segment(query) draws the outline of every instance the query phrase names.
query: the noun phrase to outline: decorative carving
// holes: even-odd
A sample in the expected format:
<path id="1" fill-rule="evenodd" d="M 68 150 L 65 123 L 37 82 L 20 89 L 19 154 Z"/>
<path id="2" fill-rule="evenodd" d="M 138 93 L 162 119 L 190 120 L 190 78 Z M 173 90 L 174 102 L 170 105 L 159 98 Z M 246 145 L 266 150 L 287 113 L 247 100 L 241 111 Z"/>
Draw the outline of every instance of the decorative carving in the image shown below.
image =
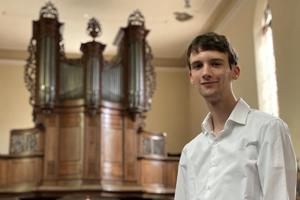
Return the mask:
<path id="1" fill-rule="evenodd" d="M 151 154 L 151 139 L 149 138 L 144 138 L 143 143 L 143 153 L 144 155 L 148 155 Z"/>
<path id="2" fill-rule="evenodd" d="M 163 137 L 162 139 L 158 139 L 152 140 L 152 150 L 154 155 L 159 155 L 164 156 L 165 154 L 165 142 Z"/>
<path id="3" fill-rule="evenodd" d="M 156 88 L 156 76 L 155 72 L 154 67 L 152 64 L 153 57 L 152 50 L 150 46 L 146 40 L 146 64 L 145 68 L 146 74 L 145 72 L 146 79 L 145 77 L 146 85 L 146 95 L 148 100 L 146 103 L 146 108 L 149 110 L 151 106 L 152 102 L 152 98 L 155 90 Z"/>
<path id="4" fill-rule="evenodd" d="M 94 41 L 95 39 L 95 38 L 101 35 L 102 33 L 101 25 L 100 24 L 97 19 L 93 18 L 91 18 L 88 23 L 87 31 L 92 38 L 93 38 Z"/>
<path id="5" fill-rule="evenodd" d="M 40 153 L 40 139 L 41 135 L 40 134 L 39 129 L 33 128 L 33 129 L 13 130 L 11 132 L 10 152 L 12 154 L 25 154 L 36 153 Z"/>
<path id="6" fill-rule="evenodd" d="M 61 35 L 63 34 L 61 33 L 60 32 L 61 39 L 60 37 L 59 48 L 59 53 L 61 60 L 65 60 L 66 58 L 65 53 L 65 49 L 63 39 Z"/>
<path id="7" fill-rule="evenodd" d="M 145 20 L 143 15 L 142 14 L 139 10 L 135 10 L 129 17 L 128 20 L 128 24 L 131 25 L 135 25 L 144 26 L 144 24 Z"/>
<path id="8" fill-rule="evenodd" d="M 26 144 L 27 148 L 27 151 L 30 152 L 36 152 L 38 149 L 38 139 L 39 135 L 37 134 L 31 134 L 27 135 L 27 142 L 26 140 L 27 146 Z"/>
<path id="9" fill-rule="evenodd" d="M 26 136 L 24 135 L 13 135 L 12 137 L 11 135 L 11 140 L 10 153 L 13 154 L 19 154 L 24 152 L 25 150 L 26 152 Z"/>
<path id="10" fill-rule="evenodd" d="M 36 76 L 36 59 L 35 55 L 36 51 L 36 40 L 32 39 L 31 38 L 28 48 L 29 57 L 27 60 L 25 67 L 24 77 L 25 85 L 27 89 L 30 93 L 30 97 L 29 101 L 30 105 L 34 105 L 35 101 L 35 94 Z"/>
<path id="11" fill-rule="evenodd" d="M 165 141 L 166 133 L 157 133 L 145 132 L 145 131 L 141 133 L 141 143 L 140 156 L 156 156 L 163 157 L 166 155 L 165 150 Z"/>
<path id="12" fill-rule="evenodd" d="M 42 7 L 40 11 L 40 18 L 53 18 L 58 19 L 58 12 L 54 5 L 53 5 L 51 1 L 48 1 L 45 6 Z"/>

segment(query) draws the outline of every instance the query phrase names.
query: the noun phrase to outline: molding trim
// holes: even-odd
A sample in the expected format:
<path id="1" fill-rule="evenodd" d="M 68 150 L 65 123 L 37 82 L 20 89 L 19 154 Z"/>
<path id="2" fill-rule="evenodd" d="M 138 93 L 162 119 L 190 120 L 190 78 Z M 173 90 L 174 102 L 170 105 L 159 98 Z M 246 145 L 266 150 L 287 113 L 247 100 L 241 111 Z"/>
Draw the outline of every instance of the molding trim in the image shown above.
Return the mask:
<path id="1" fill-rule="evenodd" d="M 0 49 L 0 60 L 22 60 L 26 61 L 26 60 L 28 57 L 28 52 L 23 50 L 14 50 L 4 49 Z"/>
<path id="2" fill-rule="evenodd" d="M 20 66 L 24 67 L 26 63 L 26 61 L 24 60 L 8 59 L 4 59 L 0 58 L 0 66 Z"/>
<path id="3" fill-rule="evenodd" d="M 186 67 L 162 67 L 159 66 L 155 67 L 156 72 L 171 72 L 188 73 L 188 71 Z"/>
<path id="4" fill-rule="evenodd" d="M 153 62 L 151 63 L 156 67 L 172 67 L 181 68 L 185 68 L 186 65 L 184 59 L 180 58 L 154 58 Z"/>

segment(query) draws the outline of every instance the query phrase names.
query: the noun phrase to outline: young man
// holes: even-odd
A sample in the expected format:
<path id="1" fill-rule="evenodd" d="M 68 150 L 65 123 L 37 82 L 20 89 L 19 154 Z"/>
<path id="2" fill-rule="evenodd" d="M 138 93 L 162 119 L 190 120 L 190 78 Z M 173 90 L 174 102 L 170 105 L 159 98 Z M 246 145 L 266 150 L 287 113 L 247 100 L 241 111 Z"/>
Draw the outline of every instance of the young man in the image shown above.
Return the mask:
<path id="1" fill-rule="evenodd" d="M 202 132 L 184 147 L 179 164 L 175 196 L 175 200 L 295 200 L 296 192 L 296 163 L 295 156 L 291 142 L 287 125 L 280 119 L 265 113 L 250 108 L 243 99 L 236 99 L 232 89 L 232 82 L 240 77 L 240 68 L 237 62 L 237 56 L 225 36 L 214 33 L 208 33 L 194 38 L 187 51 L 187 60 L 189 68 L 189 76 L 191 84 L 196 87 L 208 106 L 209 112 L 202 124 Z"/>

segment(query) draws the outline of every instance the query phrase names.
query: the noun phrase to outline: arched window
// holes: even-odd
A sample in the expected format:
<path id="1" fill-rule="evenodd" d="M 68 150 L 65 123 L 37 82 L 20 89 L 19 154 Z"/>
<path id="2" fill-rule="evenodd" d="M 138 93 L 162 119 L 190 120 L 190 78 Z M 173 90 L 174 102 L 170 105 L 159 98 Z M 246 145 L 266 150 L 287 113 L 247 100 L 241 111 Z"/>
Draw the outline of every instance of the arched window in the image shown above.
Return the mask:
<path id="1" fill-rule="evenodd" d="M 258 89 L 259 105 L 260 109 L 264 111 L 272 114 L 276 116 L 279 116 L 278 99 L 277 87 L 276 70 L 276 64 L 274 54 L 273 42 L 272 27 L 271 28 L 272 20 L 272 16 L 270 8 L 268 4 L 265 8 L 263 16 L 261 20 L 261 25 L 259 37 L 259 45 L 258 52 L 257 56 L 259 60 L 258 60 L 256 68 L 257 72 L 257 79 Z"/>

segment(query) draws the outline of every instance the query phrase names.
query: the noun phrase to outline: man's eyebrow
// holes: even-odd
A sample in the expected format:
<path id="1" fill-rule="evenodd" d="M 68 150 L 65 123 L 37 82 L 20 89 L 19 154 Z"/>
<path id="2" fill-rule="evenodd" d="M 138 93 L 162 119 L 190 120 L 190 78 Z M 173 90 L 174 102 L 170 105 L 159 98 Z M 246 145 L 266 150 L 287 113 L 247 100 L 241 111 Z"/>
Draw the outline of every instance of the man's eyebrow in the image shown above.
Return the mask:
<path id="1" fill-rule="evenodd" d="M 209 62 L 213 61 L 224 62 L 225 62 L 225 60 L 221 58 L 213 58 L 209 59 Z M 200 64 L 204 63 L 203 62 L 199 60 L 196 60 L 192 62 L 191 65 Z"/>
<path id="2" fill-rule="evenodd" d="M 212 61 L 219 61 L 224 62 L 225 60 L 221 58 L 213 58 L 209 60 Z"/>

